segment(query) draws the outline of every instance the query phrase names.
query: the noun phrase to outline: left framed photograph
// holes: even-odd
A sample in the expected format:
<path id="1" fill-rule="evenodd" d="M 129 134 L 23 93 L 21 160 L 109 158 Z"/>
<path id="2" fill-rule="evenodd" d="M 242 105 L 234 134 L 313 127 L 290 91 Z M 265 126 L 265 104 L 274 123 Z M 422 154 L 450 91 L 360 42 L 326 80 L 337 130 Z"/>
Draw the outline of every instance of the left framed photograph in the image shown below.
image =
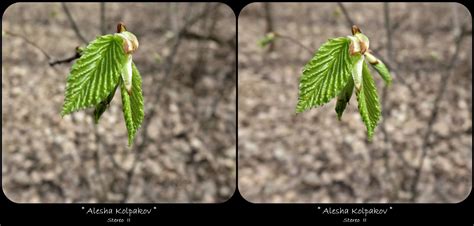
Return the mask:
<path id="1" fill-rule="evenodd" d="M 236 189 L 236 22 L 233 10 L 224 3 L 15 3 L 5 10 L 2 21 L 2 191 L 9 200 L 16 203 L 223 203 L 231 197 Z"/>

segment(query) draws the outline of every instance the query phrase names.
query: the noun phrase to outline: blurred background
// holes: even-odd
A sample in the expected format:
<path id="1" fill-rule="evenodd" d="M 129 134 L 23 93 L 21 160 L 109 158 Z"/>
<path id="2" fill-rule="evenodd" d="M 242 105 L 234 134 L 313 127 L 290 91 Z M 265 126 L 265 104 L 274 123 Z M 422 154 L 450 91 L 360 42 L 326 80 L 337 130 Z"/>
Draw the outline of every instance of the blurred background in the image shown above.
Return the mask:
<path id="1" fill-rule="evenodd" d="M 459 4 L 437 3 L 274 3 L 255 3 L 246 6 L 239 15 L 238 28 L 238 90 L 239 190 L 246 199 L 253 202 L 460 202 L 470 193 L 472 184 L 472 27 L 471 15 L 465 7 Z M 354 95 L 340 122 L 337 119 L 334 101 L 296 116 L 295 109 L 298 98 L 298 83 L 303 66 L 310 60 L 320 46 L 330 38 L 351 35 L 351 27 L 355 23 L 370 40 L 370 49 L 388 65 L 393 77 L 392 87 L 384 88 L 383 81 L 376 72 L 372 70 L 382 104 L 383 119 L 376 129 L 373 141 L 367 142 L 366 129 L 359 115 Z M 270 31 L 276 35 L 271 44 L 263 48 L 258 43 Z"/>
<path id="2" fill-rule="evenodd" d="M 235 189 L 236 120 L 235 17 L 231 9 L 221 3 L 89 3 L 43 3 L 39 4 L 17 3 L 7 8 L 2 21 L 2 188 L 8 198 L 16 202 L 222 202 L 230 198 Z M 98 125 L 94 125 L 92 116 L 93 108 L 60 118 L 60 112 L 63 102 L 67 76 L 73 61 L 76 47 L 85 45 L 97 36 L 116 32 L 116 24 L 121 21 L 138 37 L 140 47 L 134 55 L 134 61 L 142 75 L 145 106 L 145 119 L 137 134 L 132 149 L 127 148 L 127 133 L 122 112 L 119 91 Z"/>

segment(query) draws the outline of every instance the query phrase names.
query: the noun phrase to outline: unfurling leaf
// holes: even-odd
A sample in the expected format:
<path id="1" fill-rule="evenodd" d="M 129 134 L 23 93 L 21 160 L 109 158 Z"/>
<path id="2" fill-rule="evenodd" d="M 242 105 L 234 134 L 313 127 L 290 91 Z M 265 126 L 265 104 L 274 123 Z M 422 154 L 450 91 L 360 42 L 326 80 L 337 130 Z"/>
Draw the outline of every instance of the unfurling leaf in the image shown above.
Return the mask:
<path id="1" fill-rule="evenodd" d="M 99 120 L 102 115 L 107 109 L 109 106 L 109 105 L 114 97 L 114 96 L 119 85 L 118 83 L 113 90 L 107 97 L 106 99 L 102 101 L 97 105 L 95 106 L 94 115 L 94 120 L 97 125 L 99 121 Z"/>
<path id="2" fill-rule="evenodd" d="M 342 115 L 352 95 L 354 87 L 354 83 L 352 79 L 349 79 L 346 85 L 343 90 L 339 93 L 337 99 L 336 106 L 335 110 L 338 116 L 338 119 L 341 120 Z"/>
<path id="3" fill-rule="evenodd" d="M 327 102 L 341 92 L 344 87 L 351 76 L 352 69 L 351 58 L 349 54 L 349 49 L 350 39 L 346 37 L 341 37 L 332 39 L 322 45 L 316 54 L 304 67 L 299 86 L 299 99 L 296 108 L 296 112 L 302 112 L 313 107 L 321 105 Z"/>
<path id="4" fill-rule="evenodd" d="M 369 53 L 366 53 L 366 58 L 368 61 L 376 70 L 385 82 L 385 85 L 390 86 L 392 81 L 391 75 L 386 66 L 382 61 L 376 58 L 376 57 Z"/>
<path id="5" fill-rule="evenodd" d="M 386 85 L 389 86 L 390 86 L 392 81 L 392 77 L 391 77 L 390 73 L 387 68 L 383 62 L 379 60 L 377 64 L 373 65 L 372 65 L 376 70 L 385 82 Z"/>
<path id="6" fill-rule="evenodd" d="M 133 140 L 138 129 L 140 127 L 144 117 L 144 107 L 143 96 L 141 87 L 142 83 L 141 77 L 138 70 L 132 62 L 132 85 L 131 94 L 129 94 L 124 84 L 121 82 L 121 91 L 123 110 L 124 117 L 126 125 L 128 132 L 128 143 L 130 147 L 133 143 Z"/>
<path id="7" fill-rule="evenodd" d="M 65 99 L 61 115 L 63 116 L 78 110 L 94 106 L 98 104 L 110 94 L 120 79 L 120 75 L 125 61 L 125 55 L 122 49 L 122 39 L 114 35 L 104 35 L 93 41 L 83 50 L 82 55 L 74 64 L 67 79 Z"/>
<path id="8" fill-rule="evenodd" d="M 362 119 L 367 128 L 368 139 L 371 140 L 376 126 L 380 118 L 381 114 L 381 108 L 376 89 L 375 83 L 371 75 L 368 66 L 364 61 L 363 65 L 362 76 L 362 85 L 360 91 L 356 91 L 359 111 Z"/>

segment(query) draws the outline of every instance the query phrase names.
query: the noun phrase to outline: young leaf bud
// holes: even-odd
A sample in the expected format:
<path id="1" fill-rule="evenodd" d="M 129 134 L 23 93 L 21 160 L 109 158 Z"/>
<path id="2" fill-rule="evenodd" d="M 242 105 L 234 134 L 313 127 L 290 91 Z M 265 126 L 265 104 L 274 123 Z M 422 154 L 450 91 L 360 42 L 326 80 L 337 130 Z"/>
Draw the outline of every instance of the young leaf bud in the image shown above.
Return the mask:
<path id="1" fill-rule="evenodd" d="M 118 37 L 119 35 L 123 40 L 123 49 L 126 54 L 133 54 L 137 49 L 139 45 L 138 41 L 135 35 L 127 31 L 123 31 L 125 32 L 117 33 Z"/>

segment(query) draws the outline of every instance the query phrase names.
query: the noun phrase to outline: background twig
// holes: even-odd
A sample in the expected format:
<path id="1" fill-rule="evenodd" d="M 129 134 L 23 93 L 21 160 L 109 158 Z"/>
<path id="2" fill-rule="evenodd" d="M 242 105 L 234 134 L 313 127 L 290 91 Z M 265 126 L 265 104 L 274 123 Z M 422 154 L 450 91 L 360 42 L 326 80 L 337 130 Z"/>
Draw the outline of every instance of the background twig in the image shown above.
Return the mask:
<path id="1" fill-rule="evenodd" d="M 380 124 L 380 129 L 383 135 L 384 143 L 384 148 L 383 155 L 385 168 L 387 179 L 391 182 L 392 188 L 392 192 L 390 192 L 389 199 L 393 200 L 397 200 L 398 195 L 397 188 L 398 187 L 396 183 L 392 177 L 389 158 L 390 157 L 391 143 L 389 140 L 389 135 L 386 129 L 386 122 L 387 112 L 391 109 L 387 106 L 388 92 L 388 86 L 384 85 L 382 92 L 381 100 L 382 110 L 382 118 Z M 387 41 L 386 59 L 391 63 L 393 58 L 394 52 L 393 53 L 392 33 L 392 29 L 390 20 L 390 16 L 389 3 L 383 3 L 384 17 L 384 21 L 386 33 Z M 394 67 L 392 67 L 391 71 L 392 77 L 394 73 Z"/>
<path id="2" fill-rule="evenodd" d="M 13 37 L 17 37 L 23 40 L 24 42 L 38 50 L 49 60 L 53 59 L 52 58 L 45 50 L 35 43 L 31 41 L 25 37 L 21 35 L 14 33 L 13 33 L 9 31 L 3 30 L 2 32 L 8 35 Z"/>
<path id="3" fill-rule="evenodd" d="M 106 7 L 105 2 L 101 2 L 100 5 L 100 28 L 101 34 L 106 34 Z"/>
<path id="4" fill-rule="evenodd" d="M 264 5 L 265 18 L 266 28 L 266 33 L 274 32 L 275 30 L 273 21 L 272 17 L 272 12 L 271 3 L 265 2 Z M 268 52 L 272 52 L 274 49 L 274 44 L 272 41 L 269 45 L 269 47 L 267 50 Z"/>
<path id="5" fill-rule="evenodd" d="M 350 27 L 353 25 L 355 25 L 354 21 L 352 19 L 349 15 L 344 5 L 342 4 L 344 3 L 338 2 L 338 4 L 341 10 L 342 11 L 345 18 Z"/>
<path id="6" fill-rule="evenodd" d="M 447 88 L 449 82 L 449 78 L 454 74 L 454 68 L 457 62 L 457 59 L 459 55 L 462 41 L 466 35 L 466 30 L 464 27 L 459 34 L 459 36 L 455 38 L 455 50 L 451 58 L 444 74 L 442 74 L 440 82 L 431 113 L 429 119 L 427 123 L 427 129 L 422 141 L 422 152 L 415 170 L 415 176 L 413 177 L 413 181 L 410 188 L 412 195 L 410 199 L 413 202 L 415 202 L 419 195 L 418 186 L 424 162 L 427 156 L 428 150 L 430 146 L 430 137 L 432 133 L 433 127 L 438 115 L 440 102 Z M 452 29 L 458 29 L 457 27 Z"/>
<path id="7" fill-rule="evenodd" d="M 78 53 L 77 49 L 75 55 L 72 56 L 67 58 L 61 59 L 56 60 L 52 61 L 49 62 L 49 65 L 52 66 L 57 65 L 55 64 L 69 63 L 75 60 L 76 59 L 77 59 L 81 56 L 79 52 Z"/>
<path id="8" fill-rule="evenodd" d="M 162 91 L 162 87 L 165 86 L 172 72 L 174 66 L 175 58 L 182 40 L 182 33 L 187 29 L 190 24 L 190 20 L 193 20 L 193 23 L 198 19 L 194 18 L 190 19 L 192 7 L 191 5 L 188 5 L 185 15 L 186 15 L 186 21 L 184 25 L 175 34 L 174 38 L 174 42 L 172 46 L 171 51 L 167 58 L 165 65 L 164 74 L 165 79 L 161 82 L 162 86 L 156 86 L 157 88 L 151 92 L 155 94 L 157 104 L 159 102 Z M 146 112 L 144 118 L 142 125 L 142 134 L 141 132 L 142 142 L 135 149 L 133 162 L 131 168 L 127 173 L 126 178 L 126 186 L 122 200 L 122 202 L 127 202 L 130 192 L 130 187 L 133 176 L 135 173 L 141 154 L 148 143 L 148 126 L 152 118 L 155 114 L 156 108 L 153 108 Z M 171 20 L 177 20 L 177 14 L 173 14 L 176 16 Z"/>
<path id="9" fill-rule="evenodd" d="M 70 22 L 73 29 L 76 34 L 77 37 L 85 44 L 89 43 L 88 42 L 87 39 L 83 36 L 78 27 L 69 10 L 65 2 L 60 3 L 62 4 L 63 9 L 66 14 L 68 19 Z"/>
<path id="10" fill-rule="evenodd" d="M 316 49 L 309 47 L 305 45 L 296 39 L 292 37 L 278 33 L 275 33 L 275 37 L 278 38 L 289 41 L 290 42 L 299 46 L 311 55 L 315 53 Z"/>

